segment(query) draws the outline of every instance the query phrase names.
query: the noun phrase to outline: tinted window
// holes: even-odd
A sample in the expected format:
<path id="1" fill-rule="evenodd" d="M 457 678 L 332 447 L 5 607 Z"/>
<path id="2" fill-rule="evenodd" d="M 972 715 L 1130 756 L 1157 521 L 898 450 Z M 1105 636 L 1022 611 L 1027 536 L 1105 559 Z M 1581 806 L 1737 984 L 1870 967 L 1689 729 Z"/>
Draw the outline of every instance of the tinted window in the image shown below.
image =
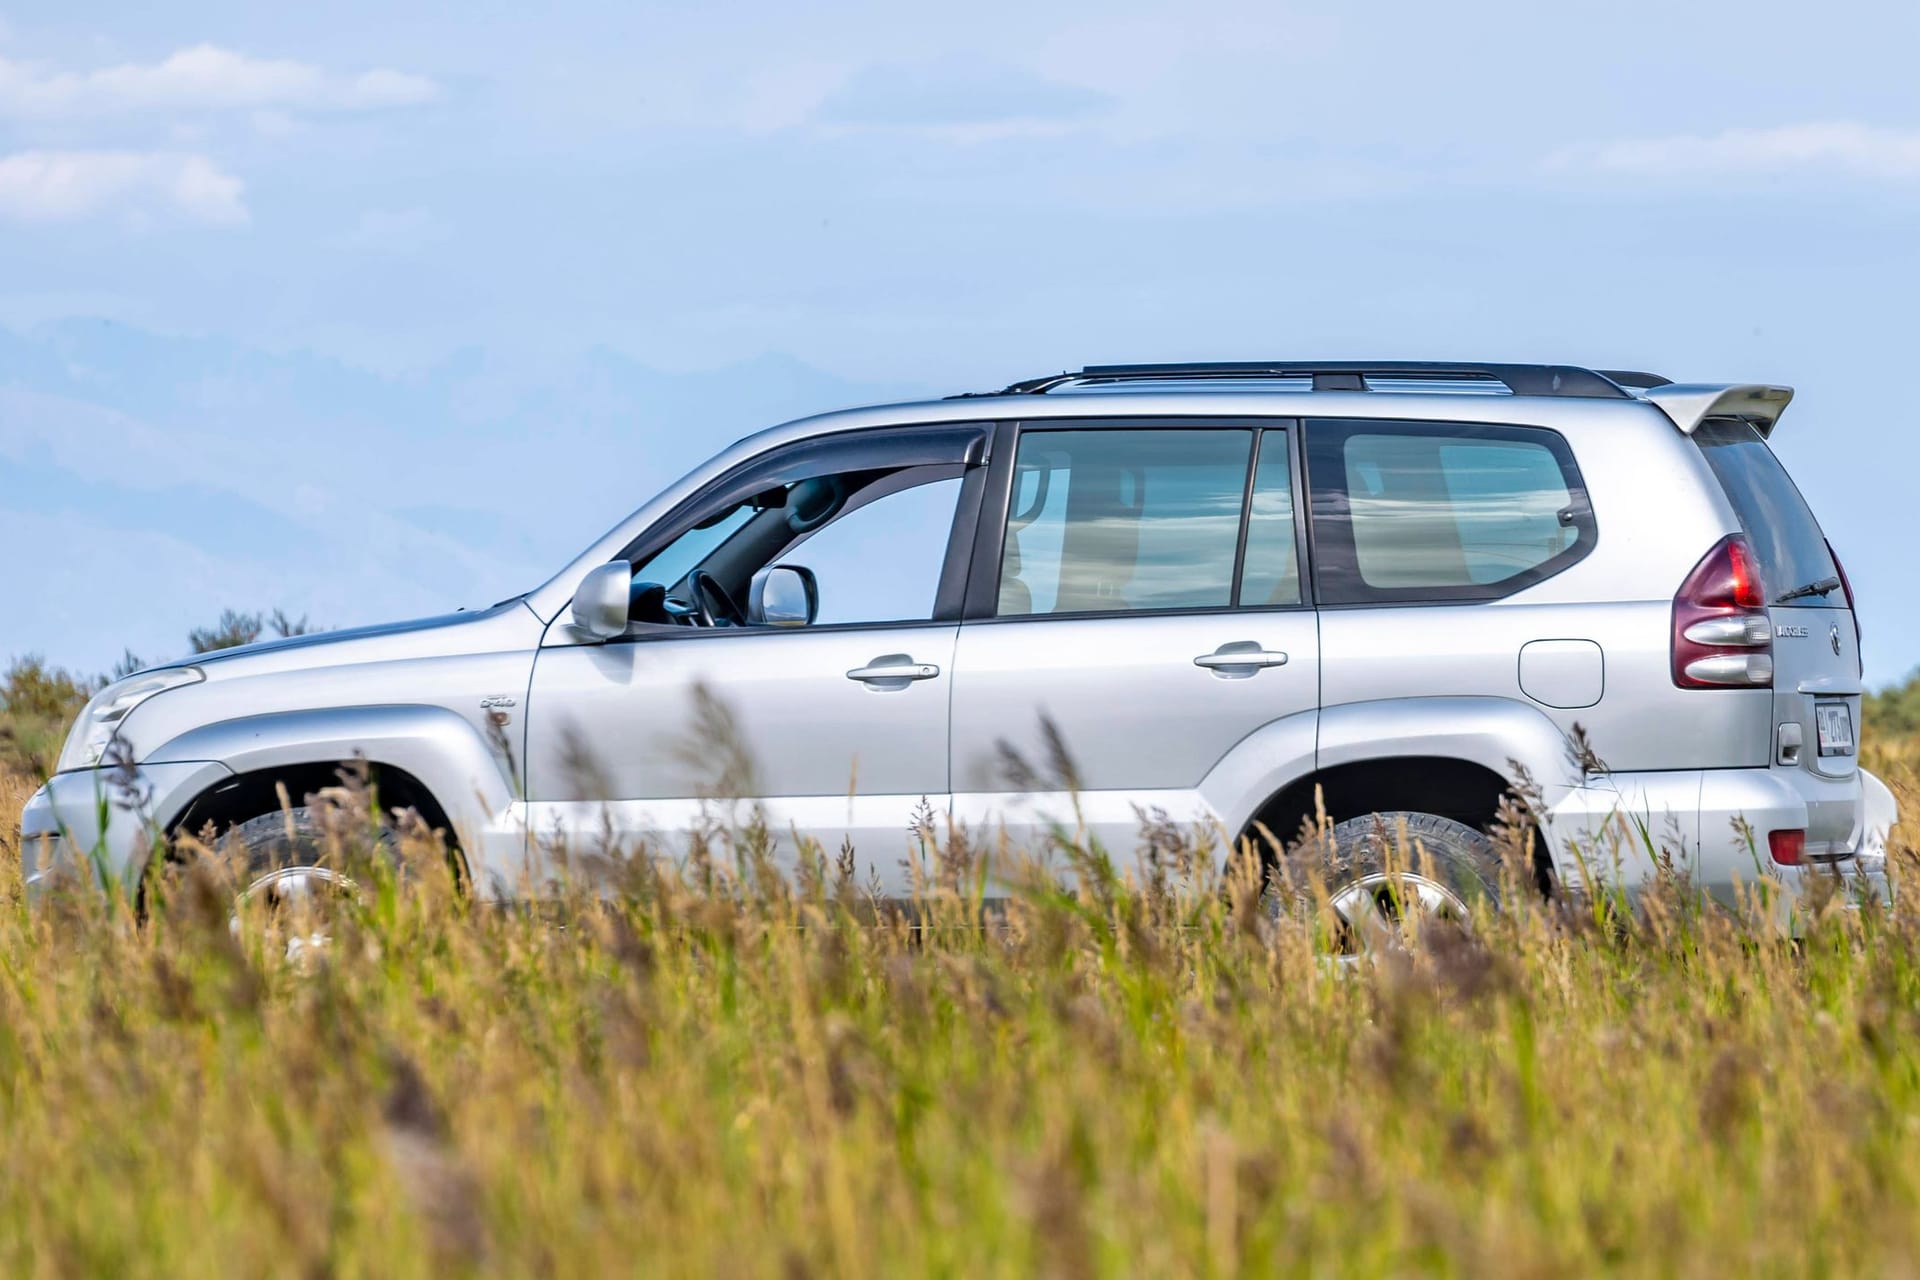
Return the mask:
<path id="1" fill-rule="evenodd" d="M 753 518 L 754 509 L 743 503 L 731 509 L 689 528 L 672 542 L 635 566 L 637 578 L 673 587 Z"/>
<path id="2" fill-rule="evenodd" d="M 1703 423 L 1693 436 L 1720 482 L 1757 557 L 1770 595 L 1775 595 L 1837 576 L 1832 556 L 1817 521 L 1786 472 L 1756 429 L 1744 422 L 1715 420 Z M 1808 597 L 1787 603 L 1813 608 L 1843 602 L 1837 591 L 1826 597 Z"/>
<path id="3" fill-rule="evenodd" d="M 1254 608 L 1299 604 L 1302 597 L 1287 433 L 1271 429 L 1263 433 L 1249 517 L 1239 605 Z"/>
<path id="4" fill-rule="evenodd" d="M 1569 452 L 1560 436 L 1544 429 L 1455 424 L 1325 422 L 1310 425 L 1308 442 L 1318 580 L 1324 603 L 1495 599 L 1558 572 L 1586 554 L 1594 540 L 1594 526 Z"/>
<path id="5" fill-rule="evenodd" d="M 1023 430 L 1019 438 L 1009 522 L 1003 549 L 998 606 L 1000 616 L 1105 611 L 1223 607 L 1232 603 L 1234 570 L 1254 436 L 1252 430 L 1199 428 L 1164 430 L 1142 428 L 1106 430 Z"/>

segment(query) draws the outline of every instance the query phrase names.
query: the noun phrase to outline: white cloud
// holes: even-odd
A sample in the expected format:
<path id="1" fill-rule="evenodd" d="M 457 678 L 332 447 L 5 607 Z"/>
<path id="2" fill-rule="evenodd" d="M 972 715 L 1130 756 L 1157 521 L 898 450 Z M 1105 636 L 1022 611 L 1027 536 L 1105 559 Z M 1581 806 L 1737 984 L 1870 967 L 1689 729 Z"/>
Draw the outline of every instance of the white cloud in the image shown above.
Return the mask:
<path id="1" fill-rule="evenodd" d="M 169 152 L 107 151 L 26 151 L 0 156 L 0 217 L 30 222 L 65 221 L 114 212 L 141 217 L 157 212 L 217 225 L 236 225 L 248 222 L 241 180 L 223 171 L 206 156 Z"/>
<path id="2" fill-rule="evenodd" d="M 149 110 L 360 110 L 413 105 L 432 99 L 439 90 L 428 78 L 383 68 L 342 76 L 294 60 L 257 58 L 206 43 L 177 51 L 159 63 L 118 65 L 85 72 L 62 71 L 0 57 L 0 116 L 37 118 L 98 116 Z"/>
<path id="3" fill-rule="evenodd" d="M 1548 158 L 1547 168 L 1560 172 L 1595 172 L 1666 177 L 1719 176 L 1735 172 L 1760 177 L 1801 170 L 1820 169 L 1879 179 L 1905 180 L 1920 179 L 1920 130 L 1888 129 L 1841 121 L 1809 123 L 1768 128 L 1737 128 L 1710 135 L 1682 135 L 1563 148 Z"/>

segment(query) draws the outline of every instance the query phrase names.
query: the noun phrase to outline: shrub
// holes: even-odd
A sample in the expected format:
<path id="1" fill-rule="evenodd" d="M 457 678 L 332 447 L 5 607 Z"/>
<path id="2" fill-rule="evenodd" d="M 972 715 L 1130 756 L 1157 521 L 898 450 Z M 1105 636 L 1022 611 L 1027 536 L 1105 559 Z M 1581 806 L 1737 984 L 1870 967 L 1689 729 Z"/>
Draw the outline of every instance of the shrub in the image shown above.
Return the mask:
<path id="1" fill-rule="evenodd" d="M 1877 736 L 1892 737 L 1920 737 L 1920 668 L 1903 682 L 1866 696 L 1863 719 L 1865 728 Z"/>
<path id="2" fill-rule="evenodd" d="M 69 724 L 102 681 L 50 666 L 37 654 L 15 659 L 0 680 L 0 765 L 41 777 L 51 772 Z"/>

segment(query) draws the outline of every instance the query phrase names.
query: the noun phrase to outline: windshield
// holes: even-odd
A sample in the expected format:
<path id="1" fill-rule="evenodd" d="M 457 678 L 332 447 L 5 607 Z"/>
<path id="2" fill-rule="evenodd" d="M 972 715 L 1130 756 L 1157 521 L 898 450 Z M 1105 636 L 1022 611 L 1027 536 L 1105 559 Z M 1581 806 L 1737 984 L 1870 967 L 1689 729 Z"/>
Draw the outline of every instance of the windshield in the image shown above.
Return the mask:
<path id="1" fill-rule="evenodd" d="M 1787 473 L 1756 429 L 1745 422 L 1711 419 L 1700 426 L 1694 437 L 1709 465 L 1720 482 L 1759 561 L 1769 599 L 1809 585 L 1838 579 L 1835 564 L 1819 524 Z M 1844 596 L 1837 590 L 1825 595 L 1811 595 L 1783 604 L 1813 607 L 1844 604 Z"/>

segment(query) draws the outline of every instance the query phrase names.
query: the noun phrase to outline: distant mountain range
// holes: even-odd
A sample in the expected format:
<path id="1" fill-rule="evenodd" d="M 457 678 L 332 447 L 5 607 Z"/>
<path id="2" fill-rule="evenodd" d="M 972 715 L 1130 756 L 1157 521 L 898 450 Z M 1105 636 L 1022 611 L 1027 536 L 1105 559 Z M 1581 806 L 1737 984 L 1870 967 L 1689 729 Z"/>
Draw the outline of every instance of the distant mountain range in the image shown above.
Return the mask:
<path id="1" fill-rule="evenodd" d="M 127 646 L 154 656 L 171 650 L 187 627 L 224 607 L 283 607 L 335 626 L 485 603 L 536 585 L 600 532 L 729 440 L 783 420 L 844 405 L 930 395 L 940 388 L 855 383 L 775 353 L 711 371 L 665 373 L 603 346 L 540 364 L 468 349 L 420 372 L 389 376 L 306 351 L 272 352 L 221 339 L 161 335 L 111 321 L 71 320 L 21 333 L 0 328 L 0 544 L 0 589 L 12 606 L 0 611 L 0 654 L 34 651 L 88 668 L 106 666 Z"/>

